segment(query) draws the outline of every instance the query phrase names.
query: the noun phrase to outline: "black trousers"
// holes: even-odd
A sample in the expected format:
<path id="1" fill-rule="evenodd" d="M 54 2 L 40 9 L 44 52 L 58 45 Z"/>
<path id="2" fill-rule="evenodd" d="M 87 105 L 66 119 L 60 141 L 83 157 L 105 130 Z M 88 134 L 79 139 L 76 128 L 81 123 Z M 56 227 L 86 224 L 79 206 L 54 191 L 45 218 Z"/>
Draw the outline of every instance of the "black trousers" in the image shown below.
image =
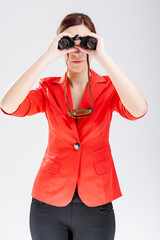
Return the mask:
<path id="1" fill-rule="evenodd" d="M 40 201 L 32 197 L 32 200 L 30 210 L 29 223 L 32 240 L 113 240 L 115 233 L 115 216 L 113 207 L 112 202 L 102 205 L 94 207 L 89 207 L 82 202 L 76 203 L 71 202 L 67 206 L 63 207 L 59 207 L 50 205 Z"/>

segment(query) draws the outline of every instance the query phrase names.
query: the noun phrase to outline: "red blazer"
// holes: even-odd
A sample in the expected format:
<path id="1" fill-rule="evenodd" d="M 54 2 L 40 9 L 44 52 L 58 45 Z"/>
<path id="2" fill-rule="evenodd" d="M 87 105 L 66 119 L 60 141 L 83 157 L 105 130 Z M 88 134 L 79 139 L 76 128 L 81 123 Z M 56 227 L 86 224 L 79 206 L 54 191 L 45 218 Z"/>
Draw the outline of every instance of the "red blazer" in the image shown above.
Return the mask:
<path id="1" fill-rule="evenodd" d="M 91 69 L 91 75 L 90 77 L 93 100 L 94 113 L 89 117 L 77 119 L 77 127 L 74 118 L 68 116 L 68 109 L 66 105 L 63 87 L 66 73 L 61 77 L 48 77 L 40 79 L 39 86 L 34 90 L 30 90 L 28 94 L 16 111 L 11 114 L 7 114 L 1 107 L 1 109 L 5 114 L 18 117 L 23 117 L 33 115 L 41 112 L 45 113 L 49 127 L 49 133 L 48 144 L 34 182 L 31 195 L 35 198 L 46 203 L 57 206 L 65 206 L 70 203 L 74 194 L 77 182 L 78 193 L 81 199 L 86 205 L 92 207 L 110 202 L 122 196 L 122 194 L 117 176 L 109 142 L 109 129 L 113 111 L 117 112 L 123 117 L 130 120 L 135 120 L 143 117 L 146 113 L 139 117 L 132 116 L 123 104 L 109 76 L 101 76 Z M 81 102 L 79 108 L 91 107 L 91 98 L 88 83 L 85 92 Z M 69 83 L 67 80 L 66 91 L 67 100 L 71 110 L 73 106 Z"/>

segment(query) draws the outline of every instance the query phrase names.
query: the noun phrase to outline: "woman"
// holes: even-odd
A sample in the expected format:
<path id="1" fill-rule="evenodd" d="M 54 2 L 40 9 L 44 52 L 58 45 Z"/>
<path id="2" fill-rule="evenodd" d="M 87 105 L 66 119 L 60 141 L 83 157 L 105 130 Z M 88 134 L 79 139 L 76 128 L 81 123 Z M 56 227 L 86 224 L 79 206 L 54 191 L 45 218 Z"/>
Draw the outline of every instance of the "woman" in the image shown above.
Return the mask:
<path id="1" fill-rule="evenodd" d="M 116 199 L 122 196 L 113 160 L 109 143 L 109 131 L 110 123 L 113 111 L 116 111 L 123 117 L 130 120 L 135 120 L 144 116 L 147 111 L 147 103 L 139 89 L 135 85 L 120 69 L 114 62 L 108 54 L 106 50 L 103 38 L 98 36 L 93 23 L 87 15 L 80 13 L 74 13 L 66 16 L 61 23 L 57 31 L 57 35 L 53 40 L 47 50 L 9 89 L 1 101 L 1 110 L 6 114 L 19 117 L 29 116 L 41 112 L 45 113 L 49 124 L 49 136 L 48 145 L 32 189 L 32 200 L 30 212 L 30 228 L 32 239 L 37 240 L 49 240 L 53 239 L 57 240 L 66 239 L 101 240 L 99 239 L 113 240 L 115 235 L 115 218 L 112 200 Z M 44 78 L 39 81 L 39 87 L 34 90 L 30 90 L 36 81 L 38 77 L 50 63 L 59 57 L 63 57 L 68 68 L 63 77 L 48 77 Z M 72 38 L 78 34 L 82 37 L 89 36 L 95 38 L 97 41 L 96 49 L 85 48 L 80 45 L 81 39 L 74 40 L 75 46 L 67 49 L 58 49 L 58 44 L 62 37 L 67 36 Z M 94 57 L 104 68 L 110 74 L 102 77 L 90 68 L 90 61 Z"/>

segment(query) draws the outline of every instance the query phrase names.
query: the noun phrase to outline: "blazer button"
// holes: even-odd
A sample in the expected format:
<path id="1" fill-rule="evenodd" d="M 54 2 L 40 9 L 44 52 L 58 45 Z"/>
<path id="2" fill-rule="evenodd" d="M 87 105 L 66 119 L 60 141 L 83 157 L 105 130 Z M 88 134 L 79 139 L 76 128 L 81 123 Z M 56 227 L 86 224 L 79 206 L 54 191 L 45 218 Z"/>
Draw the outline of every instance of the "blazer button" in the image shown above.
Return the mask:
<path id="1" fill-rule="evenodd" d="M 80 144 L 79 143 L 75 143 L 74 146 L 75 149 L 78 150 L 80 149 Z"/>

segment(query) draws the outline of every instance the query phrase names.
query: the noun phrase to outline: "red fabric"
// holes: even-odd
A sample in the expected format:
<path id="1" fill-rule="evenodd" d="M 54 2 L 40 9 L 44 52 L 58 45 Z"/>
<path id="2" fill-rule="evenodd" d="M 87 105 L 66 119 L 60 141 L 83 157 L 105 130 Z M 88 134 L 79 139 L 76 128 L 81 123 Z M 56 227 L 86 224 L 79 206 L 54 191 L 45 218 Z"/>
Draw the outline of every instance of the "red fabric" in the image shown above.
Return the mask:
<path id="1" fill-rule="evenodd" d="M 19 106 L 17 110 L 10 114 L 5 112 L 1 107 L 2 112 L 8 115 L 19 117 L 30 116 L 28 115 L 33 115 L 40 112 L 45 112 L 45 100 L 43 95 L 42 88 L 40 85 L 39 87 L 34 90 L 30 90 L 27 96 L 26 97 Z"/>
<path id="2" fill-rule="evenodd" d="M 113 159 L 109 142 L 109 129 L 113 111 L 117 112 L 123 117 L 129 120 L 137 120 L 143 116 L 137 117 L 132 116 L 122 103 L 109 76 L 101 76 L 91 69 L 91 75 L 90 77 L 93 100 L 94 113 L 88 117 L 78 119 L 76 126 L 75 119 L 68 116 L 68 109 L 66 105 L 64 93 L 64 82 L 66 73 L 61 77 L 48 77 L 40 79 L 38 88 L 31 90 L 15 112 L 11 114 L 7 114 L 1 107 L 2 112 L 8 115 L 13 116 L 21 117 L 33 115 L 37 113 L 43 112 L 48 120 L 49 132 L 48 144 L 34 182 L 31 195 L 35 198 L 46 203 L 57 206 L 67 206 L 71 201 L 77 184 L 79 196 L 86 205 L 91 207 L 107 203 L 122 196 L 122 194 L 119 183 Z M 79 108 L 91 107 L 91 98 L 89 90 L 89 85 L 88 83 L 86 89 L 80 104 Z M 72 100 L 69 82 L 67 80 L 66 89 L 66 93 L 67 99 L 70 109 L 73 109 L 73 105 Z M 80 149 L 73 148 L 75 143 L 80 143 Z"/>

